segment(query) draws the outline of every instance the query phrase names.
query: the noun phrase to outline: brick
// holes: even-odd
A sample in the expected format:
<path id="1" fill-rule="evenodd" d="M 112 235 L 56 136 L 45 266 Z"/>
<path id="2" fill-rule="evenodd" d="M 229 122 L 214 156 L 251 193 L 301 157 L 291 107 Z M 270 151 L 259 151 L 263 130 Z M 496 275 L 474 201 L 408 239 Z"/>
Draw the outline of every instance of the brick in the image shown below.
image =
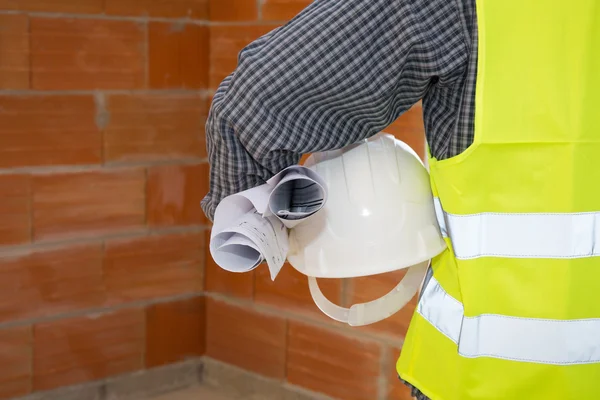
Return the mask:
<path id="1" fill-rule="evenodd" d="M 32 348 L 31 327 L 14 327 L 0 330 L 0 399 L 16 398 L 28 394 L 31 390 L 31 368 Z"/>
<path id="2" fill-rule="evenodd" d="M 396 363 L 400 353 L 400 349 L 396 348 L 393 348 L 388 351 L 388 363 L 387 367 L 390 372 L 388 378 L 387 393 L 386 400 L 412 400 L 411 392 L 410 388 L 401 381 L 398 376 L 396 369 Z"/>
<path id="3" fill-rule="evenodd" d="M 146 313 L 146 367 L 153 367 L 178 362 L 191 357 L 202 356 L 205 351 L 205 302 L 203 296 L 166 303 L 157 304 L 149 307 Z"/>
<path id="4" fill-rule="evenodd" d="M 189 293 L 196 293 L 201 291 L 203 278 L 202 263 L 204 255 L 204 241 L 202 232 L 195 234 L 177 234 L 106 241 L 104 269 L 107 288 L 112 302 L 123 302 L 157 298 Z"/>
<path id="5" fill-rule="evenodd" d="M 96 164 L 101 162 L 102 143 L 100 130 L 95 124 L 95 108 L 93 96 L 38 95 L 18 96 L 2 95 L 0 99 L 0 168 L 59 165 Z"/>
<path id="6" fill-rule="evenodd" d="M 29 50 L 28 17 L 25 15 L 0 15 L 0 89 L 29 89 Z M 2 0 L 0 0 L 0 9 L 2 5 Z"/>
<path id="7" fill-rule="evenodd" d="M 247 45 L 261 36 L 275 29 L 277 25 L 253 25 L 249 26 L 210 26 L 210 53 L 209 88 L 215 89 L 226 77 L 234 71 L 237 65 L 238 58 L 238 53 Z"/>
<path id="8" fill-rule="evenodd" d="M 36 325 L 34 329 L 33 384 L 35 390 L 45 390 L 99 379 L 140 369 L 143 367 L 142 362 L 144 343 L 144 313 L 140 308 L 109 313 L 49 322 Z"/>
<path id="9" fill-rule="evenodd" d="M 93 14 L 102 12 L 103 8 L 103 0 L 24 0 L 0 0 L 0 9 L 19 10 L 25 11 L 42 12 L 69 13 L 89 13 Z"/>
<path id="10" fill-rule="evenodd" d="M 208 0 L 109 0 L 105 0 L 105 10 L 107 14 L 116 15 L 141 16 L 177 18 L 188 17 L 194 19 L 206 19 L 208 15 Z"/>
<path id="11" fill-rule="evenodd" d="M 200 225 L 206 222 L 205 216 L 200 206 L 201 199 L 208 193 L 208 164 L 195 164 L 193 165 L 170 165 L 151 167 L 148 171 L 147 198 L 147 212 L 149 225 L 154 226 Z"/>
<path id="12" fill-rule="evenodd" d="M 288 337 L 287 362 L 287 379 L 290 383 L 337 398 L 348 400 L 354 400 L 373 399 L 377 398 L 378 381 L 380 370 L 380 349 L 376 343 L 360 341 L 342 335 L 335 332 L 312 326 L 290 321 Z"/>
<path id="13" fill-rule="evenodd" d="M 102 272 L 102 251 L 100 243 L 66 248 L 33 251 L 13 254 L 4 253 L 0 258 L 0 322 L 6 322 L 48 316 L 89 308 L 102 306 L 106 300 L 106 294 Z"/>
<path id="14" fill-rule="evenodd" d="M 252 310 L 230 305 L 213 299 L 207 298 L 207 355 L 213 358 L 265 376 L 282 379 L 285 373 L 286 321 L 282 318 L 260 314 Z"/>
<path id="15" fill-rule="evenodd" d="M 0 245 L 9 245 L 29 242 L 31 239 L 31 220 L 30 216 L 31 210 L 30 204 L 31 192 L 30 177 L 26 175 L 0 175 L 0 222 Z"/>
<path id="16" fill-rule="evenodd" d="M 224 270 L 214 263 L 211 257 L 210 261 L 207 260 L 206 269 L 205 288 L 208 292 L 225 294 L 231 296 L 241 298 L 252 299 L 254 291 L 253 285 L 254 273 L 253 271 L 242 273 L 235 273 Z M 207 249 L 207 257 L 211 256 Z"/>
<path id="17" fill-rule="evenodd" d="M 258 14 L 257 5 L 257 1 L 253 0 L 210 0 L 209 7 L 209 21 L 227 22 L 252 21 L 257 19 Z"/>
<path id="18" fill-rule="evenodd" d="M 145 74 L 144 37 L 144 26 L 136 22 L 126 21 L 78 19 L 48 18 L 30 18 L 32 87 L 41 90 L 132 89 L 144 87 Z"/>
<path id="19" fill-rule="evenodd" d="M 292 18 L 298 14 L 312 2 L 309 0 L 262 0 L 261 11 L 262 19 L 268 21 L 286 21 Z"/>
<path id="20" fill-rule="evenodd" d="M 406 143 L 423 159 L 425 158 L 425 136 L 424 123 L 422 113 L 422 108 L 421 103 L 418 103 L 401 116 L 392 124 L 383 130 L 387 133 L 393 134 L 396 138 Z"/>
<path id="21" fill-rule="evenodd" d="M 208 57 L 209 53 L 208 46 L 208 27 L 183 23 L 178 21 L 172 23 L 150 22 L 148 28 L 149 86 L 156 89 L 177 88 L 191 88 L 202 89 L 207 87 L 208 81 Z"/>
<path id="22" fill-rule="evenodd" d="M 207 232 L 206 243 L 205 266 L 205 291 L 224 294 L 230 296 L 247 299 L 252 299 L 254 295 L 254 271 L 243 273 L 235 273 L 224 270 L 215 263 L 209 251 L 209 244 L 210 234 Z"/>
<path id="23" fill-rule="evenodd" d="M 255 270 L 255 302 L 266 304 L 276 307 L 295 311 L 316 313 L 329 321 L 329 317 L 322 314 L 315 304 L 310 294 L 307 277 L 293 268 L 291 265 L 286 263 L 274 281 L 272 281 L 268 270 L 263 264 Z M 341 301 L 341 292 L 342 280 L 338 279 L 318 279 L 319 286 L 327 298 L 339 305 Z"/>
<path id="24" fill-rule="evenodd" d="M 208 110 L 206 101 L 200 94 L 189 93 L 185 94 L 125 95 L 110 96 L 107 104 L 110 115 L 110 121 L 106 128 L 104 136 L 104 152 L 105 160 L 109 162 L 134 162 L 203 157 L 206 153 L 204 126 Z"/>
<path id="25" fill-rule="evenodd" d="M 98 235 L 111 232 L 143 228 L 145 217 L 145 175 L 143 169 L 129 169 L 127 170 L 110 170 L 35 176 L 33 182 L 33 216 L 34 238 L 38 240 L 59 239 L 84 235 Z"/>
<path id="26" fill-rule="evenodd" d="M 350 285 L 352 289 L 349 296 L 351 304 L 361 303 L 371 301 L 379 298 L 388 293 L 399 283 L 407 270 L 400 270 L 382 274 L 380 274 L 352 279 Z M 356 329 L 360 330 L 383 333 L 391 336 L 400 340 L 405 336 L 417 303 L 418 295 L 414 295 L 416 296 L 403 308 L 395 314 L 379 322 Z"/>

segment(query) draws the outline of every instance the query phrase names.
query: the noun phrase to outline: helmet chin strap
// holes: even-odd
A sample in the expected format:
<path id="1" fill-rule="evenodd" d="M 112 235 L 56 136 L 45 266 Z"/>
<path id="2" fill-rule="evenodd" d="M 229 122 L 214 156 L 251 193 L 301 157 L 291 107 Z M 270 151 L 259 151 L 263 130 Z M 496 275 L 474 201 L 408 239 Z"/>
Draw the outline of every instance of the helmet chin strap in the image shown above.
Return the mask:
<path id="1" fill-rule="evenodd" d="M 381 298 L 369 302 L 356 304 L 348 308 L 341 307 L 333 303 L 324 296 L 318 285 L 316 278 L 308 276 L 309 287 L 311 295 L 315 303 L 322 312 L 333 319 L 347 324 L 351 326 L 363 326 L 378 322 L 389 317 L 397 312 L 405 306 L 417 293 L 420 289 L 426 274 L 429 263 L 429 260 L 408 268 L 407 272 L 403 278 L 395 288 Z"/>

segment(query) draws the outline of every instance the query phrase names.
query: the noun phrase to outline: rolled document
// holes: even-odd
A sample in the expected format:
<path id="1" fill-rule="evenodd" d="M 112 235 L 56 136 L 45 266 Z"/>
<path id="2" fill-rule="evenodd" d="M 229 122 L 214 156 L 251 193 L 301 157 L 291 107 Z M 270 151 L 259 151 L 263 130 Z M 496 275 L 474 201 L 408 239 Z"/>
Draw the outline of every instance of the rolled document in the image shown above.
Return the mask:
<path id="1" fill-rule="evenodd" d="M 305 167 L 294 166 L 282 171 L 283 176 L 278 181 L 270 195 L 268 206 L 268 212 L 278 217 L 287 228 L 292 228 L 305 220 L 323 207 L 327 199 L 327 194 L 324 181 L 313 171 Z"/>
<path id="2" fill-rule="evenodd" d="M 288 229 L 305 222 L 323 207 L 327 199 L 327 191 L 324 181 L 313 171 L 303 166 L 292 166 L 282 171 L 260 186 L 229 196 L 222 200 L 215 212 L 213 228 L 211 232 L 210 253 L 214 260 L 222 269 L 233 272 L 249 272 L 266 261 L 273 281 L 285 263 L 289 247 L 288 240 Z"/>

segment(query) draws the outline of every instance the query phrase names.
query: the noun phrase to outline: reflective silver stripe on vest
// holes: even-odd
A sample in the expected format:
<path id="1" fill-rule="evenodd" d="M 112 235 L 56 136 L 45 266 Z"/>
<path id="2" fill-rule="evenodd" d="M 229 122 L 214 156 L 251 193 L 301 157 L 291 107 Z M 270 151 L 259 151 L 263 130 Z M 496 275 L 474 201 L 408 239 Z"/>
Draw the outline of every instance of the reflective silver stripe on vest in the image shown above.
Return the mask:
<path id="1" fill-rule="evenodd" d="M 458 352 L 461 356 L 470 358 L 487 357 L 517 361 L 559 365 L 596 363 L 600 361 L 600 319 L 564 320 L 557 320 L 522 318 L 487 314 L 474 317 L 465 317 L 462 304 L 443 289 L 434 276 L 429 282 L 418 305 L 417 312 L 434 327 L 458 345 Z"/>
<path id="2" fill-rule="evenodd" d="M 488 213 L 461 215 L 451 214 L 443 211 L 440 201 L 437 197 L 435 203 L 436 212 L 442 233 L 451 240 L 456 259 L 470 259 L 482 257 L 535 258 L 580 258 L 600 255 L 600 212 L 547 214 L 543 213 L 520 214 L 514 213 Z"/>

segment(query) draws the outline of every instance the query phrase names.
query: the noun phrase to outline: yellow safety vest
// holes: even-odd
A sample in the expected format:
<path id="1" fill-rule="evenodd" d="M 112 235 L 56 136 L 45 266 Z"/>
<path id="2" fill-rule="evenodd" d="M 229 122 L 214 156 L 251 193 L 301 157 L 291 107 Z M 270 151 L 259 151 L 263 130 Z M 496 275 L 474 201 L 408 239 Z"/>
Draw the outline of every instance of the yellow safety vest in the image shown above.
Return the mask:
<path id="1" fill-rule="evenodd" d="M 476 0 L 479 34 L 474 143 L 461 155 L 445 160 L 430 159 L 431 177 L 440 224 L 449 248 L 432 261 L 433 276 L 425 285 L 397 366 L 398 374 L 433 400 L 600 400 L 600 0 Z"/>

